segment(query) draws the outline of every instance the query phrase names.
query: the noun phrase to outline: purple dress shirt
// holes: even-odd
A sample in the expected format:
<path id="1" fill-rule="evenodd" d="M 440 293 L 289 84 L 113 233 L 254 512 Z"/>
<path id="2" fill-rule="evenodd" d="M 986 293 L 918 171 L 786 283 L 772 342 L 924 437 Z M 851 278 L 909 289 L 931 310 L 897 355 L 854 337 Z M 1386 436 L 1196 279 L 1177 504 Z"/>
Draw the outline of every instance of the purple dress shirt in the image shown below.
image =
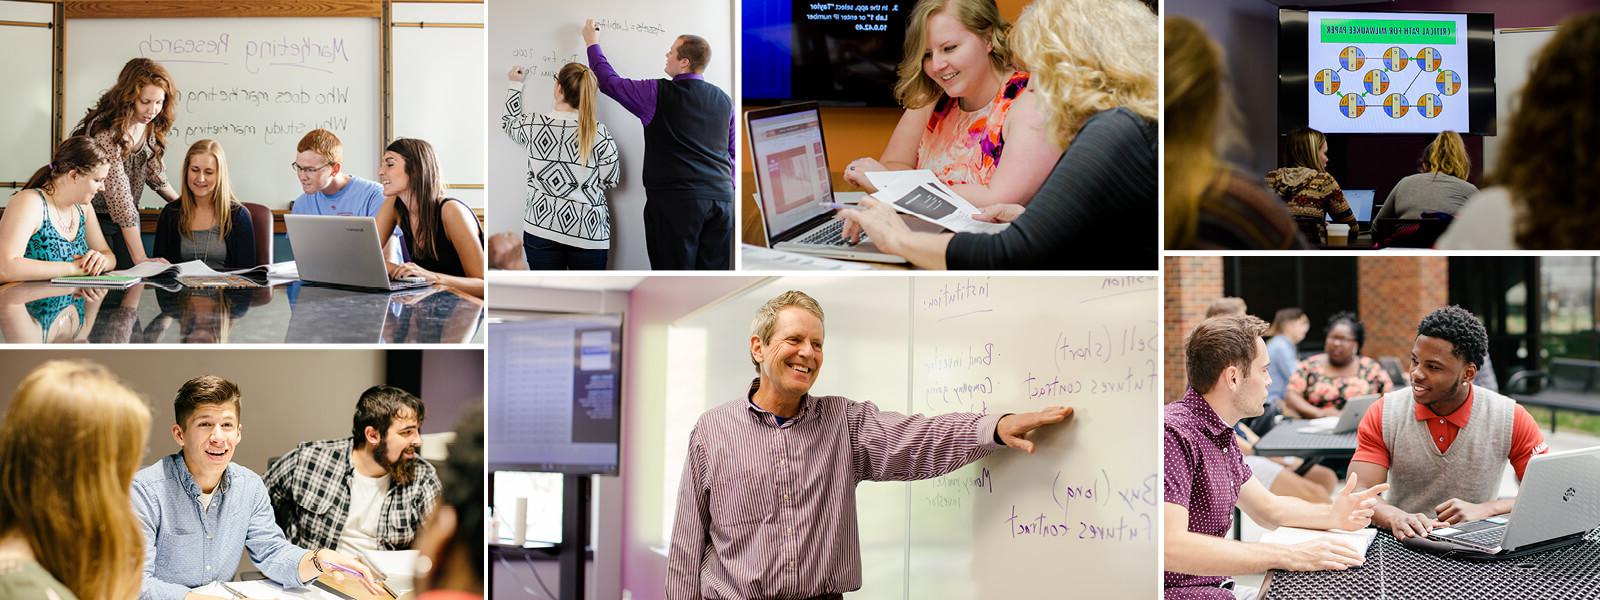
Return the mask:
<path id="1" fill-rule="evenodd" d="M 855 493 L 858 482 L 921 480 L 947 474 L 1002 447 L 993 441 L 1000 416 L 958 413 L 927 417 L 882 411 L 871 402 L 855 402 L 839 396 L 804 396 L 797 414 L 780 425 L 775 416 L 750 402 L 760 382 L 754 381 L 745 396 L 705 412 L 692 431 L 679 493 L 669 557 L 666 596 L 669 600 L 755 598 L 808 598 L 860 589 L 862 576 Z"/>
<path id="2" fill-rule="evenodd" d="M 643 125 L 648 126 L 653 120 L 657 104 L 657 80 L 641 80 L 622 78 L 608 62 L 598 43 L 587 47 L 587 56 L 590 67 L 597 77 L 600 91 L 615 100 L 631 113 L 640 119 Z M 730 114 L 728 138 L 728 158 L 731 172 L 737 172 L 735 157 L 735 116 Z M 682 73 L 675 76 L 673 80 L 695 79 L 704 80 L 704 76 L 699 73 Z"/>
<path id="3" fill-rule="evenodd" d="M 1164 502 L 1185 507 L 1188 511 L 1190 532 L 1222 537 L 1231 529 L 1233 513 L 1242 485 L 1252 476 L 1236 445 L 1232 428 L 1223 421 L 1202 396 L 1192 388 L 1188 388 L 1183 398 L 1164 407 Z M 1198 576 L 1168 571 L 1164 573 L 1165 598 L 1169 600 L 1234 599 L 1232 592 L 1222 586 L 1231 583 L 1231 578 L 1219 576 Z"/>

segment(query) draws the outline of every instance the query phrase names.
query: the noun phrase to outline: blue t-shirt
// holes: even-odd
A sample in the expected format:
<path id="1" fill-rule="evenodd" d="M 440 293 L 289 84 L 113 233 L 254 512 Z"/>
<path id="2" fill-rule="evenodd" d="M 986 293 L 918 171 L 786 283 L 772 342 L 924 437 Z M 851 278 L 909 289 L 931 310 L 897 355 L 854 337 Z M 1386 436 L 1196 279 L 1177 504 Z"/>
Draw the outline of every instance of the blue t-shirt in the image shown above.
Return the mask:
<path id="1" fill-rule="evenodd" d="M 376 216 L 384 201 L 381 184 L 352 175 L 350 181 L 337 193 L 330 196 L 325 194 L 320 190 L 310 194 L 303 194 L 293 203 L 292 214 L 364 216 Z"/>

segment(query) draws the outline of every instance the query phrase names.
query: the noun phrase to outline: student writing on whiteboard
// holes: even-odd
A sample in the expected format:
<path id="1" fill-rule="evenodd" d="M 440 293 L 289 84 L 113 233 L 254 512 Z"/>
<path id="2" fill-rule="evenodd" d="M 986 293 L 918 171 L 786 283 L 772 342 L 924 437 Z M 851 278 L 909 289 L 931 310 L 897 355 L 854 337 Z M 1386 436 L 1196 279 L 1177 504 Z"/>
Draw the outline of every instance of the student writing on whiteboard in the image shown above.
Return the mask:
<path id="1" fill-rule="evenodd" d="M 801 291 L 786 291 L 760 307 L 751 326 L 750 357 L 759 375 L 740 397 L 704 413 L 691 433 L 673 528 L 665 596 L 670 600 L 709 598 L 838 598 L 861 587 L 862 576 L 855 490 L 860 481 L 906 481 L 939 477 L 1007 446 L 1033 453 L 1034 443 L 1025 437 L 1030 431 L 1067 420 L 1073 409 L 1053 406 L 1036 412 L 1004 415 L 956 413 L 927 417 L 882 411 L 873 403 L 809 394 L 823 363 L 824 322 L 821 305 Z"/>
<path id="2" fill-rule="evenodd" d="M 112 161 L 110 152 L 85 136 L 74 136 L 63 141 L 53 153 L 50 164 L 37 170 L 21 190 L 11 196 L 0 218 L 0 282 L 46 280 L 61 276 L 98 275 L 111 269 L 115 260 L 100 231 L 97 220 L 89 218 L 84 208 L 102 188 Z"/>
<path id="3" fill-rule="evenodd" d="M 199 260 L 214 269 L 224 270 L 254 267 L 257 263 L 254 228 L 249 212 L 232 192 L 226 155 L 218 142 L 207 139 L 193 143 L 186 154 L 183 168 L 184 186 L 178 202 L 169 203 L 162 211 L 157 226 L 154 248 L 156 256 L 173 263 Z"/>
<path id="4" fill-rule="evenodd" d="M 387 198 L 376 217 L 377 231 L 389 231 L 398 225 L 401 230 L 402 254 L 407 262 L 387 264 L 391 279 L 414 276 L 481 298 L 484 291 L 484 239 L 478 220 L 462 200 L 444 197 L 444 187 L 433 146 L 426 141 L 413 138 L 400 138 L 389 144 L 380 161 L 379 181 Z"/>
<path id="5" fill-rule="evenodd" d="M 598 79 L 599 89 L 641 120 L 644 127 L 645 150 L 642 177 L 647 199 L 644 211 L 647 252 L 653 269 L 729 269 L 731 265 L 733 214 L 734 106 L 728 94 L 705 80 L 703 73 L 711 58 L 711 48 L 703 37 L 681 34 L 666 53 L 665 71 L 669 79 L 637 80 L 620 77 L 599 47 L 600 28 L 589 18 L 582 28 L 588 62 Z"/>
<path id="6" fill-rule="evenodd" d="M 356 559 L 325 547 L 313 551 L 289 542 L 276 522 L 262 477 L 231 460 L 242 438 L 242 394 L 236 384 L 221 377 L 206 374 L 186 381 L 174 396 L 172 439 L 181 449 L 138 471 L 132 482 L 133 510 L 138 516 L 144 539 L 144 577 L 140 600 L 221 600 L 192 590 L 214 582 L 231 580 L 242 554 L 248 549 L 251 561 L 269 580 L 284 586 L 300 587 L 323 574 L 341 569 L 358 575 L 371 591 L 376 592 L 368 569 Z"/>
<path id="7" fill-rule="evenodd" d="M 864 178 L 867 171 L 928 169 L 978 208 L 1001 203 L 1028 204 L 1063 151 L 1045 133 L 1036 97 L 1029 88 L 1030 73 L 1016 68 L 1008 39 L 1009 27 L 993 0 L 919 0 L 907 17 L 906 36 L 895 96 L 905 110 L 880 160 L 859 158 L 846 167 L 845 180 L 870 191 L 876 189 Z"/>
<path id="8" fill-rule="evenodd" d="M 1026 8 L 1008 38 L 1018 60 L 1041 66 L 1030 73 L 1028 87 L 1006 118 L 1006 132 L 1022 127 L 1024 99 L 1041 115 L 1026 135 L 1007 133 L 1007 158 L 995 168 L 989 191 L 1010 189 L 1004 179 L 1018 177 L 1032 181 L 1019 198 L 991 197 L 978 220 L 1011 223 L 1007 229 L 996 233 L 913 232 L 890 206 L 870 196 L 855 207 L 840 210 L 846 239 L 855 240 L 862 230 L 883 250 L 906 258 L 919 267 L 933 269 L 1154 268 L 1158 257 L 1157 240 L 1145 231 L 1144 224 L 1157 221 L 1157 18 L 1147 7 L 1134 0 L 1037 0 Z M 929 58 L 928 74 L 950 70 L 945 62 L 982 59 L 983 54 L 962 58 L 977 42 L 974 32 L 960 29 L 962 50 L 949 50 L 950 60 Z M 1029 151 L 1028 135 L 1039 135 L 1050 148 L 1045 153 Z M 928 18 L 930 31 L 953 18 L 941 11 Z M 927 107 L 908 111 L 900 125 L 920 120 L 914 115 Z M 918 140 L 908 135 L 891 142 L 891 154 L 896 143 L 913 144 Z M 1034 181 L 1031 171 L 1039 160 L 1044 169 Z M 943 82 L 949 95 L 960 93 L 955 85 Z M 970 69 L 950 81 L 973 77 Z"/>
<path id="9" fill-rule="evenodd" d="M 143 399 L 117 381 L 104 367 L 85 361 L 49 361 L 32 370 L 20 382 L 0 424 L 0 598 L 87 599 L 134 598 L 139 592 L 144 545 L 130 501 L 129 488 L 149 436 L 150 413 Z"/>
<path id="10" fill-rule="evenodd" d="M 606 268 L 611 232 L 606 191 L 620 182 L 620 163 L 616 143 L 607 127 L 595 118 L 599 89 L 594 73 L 584 64 L 567 63 L 555 76 L 553 110 L 549 113 L 523 112 L 522 89 L 527 72 L 521 65 L 511 68 L 502 129 L 511 139 L 528 150 L 523 242 L 526 262 L 530 270 L 597 270 Z M 553 139 L 558 143 L 535 143 Z"/>
<path id="11" fill-rule="evenodd" d="M 1361 530 L 1371 522 L 1375 497 L 1389 487 L 1383 483 L 1358 492 L 1355 475 L 1328 505 L 1271 493 L 1246 465 L 1237 446 L 1233 426 L 1242 418 L 1261 415 L 1271 378 L 1269 353 L 1261 337 L 1268 325 L 1258 318 L 1245 315 L 1226 315 L 1206 319 L 1191 332 L 1183 345 L 1188 386 L 1184 396 L 1164 408 L 1164 518 L 1165 596 L 1168 600 L 1255 598 L 1256 589 L 1237 585 L 1229 576 L 1278 569 L 1298 571 L 1339 570 L 1363 564 L 1364 557 L 1348 545 L 1322 539 L 1291 545 L 1240 542 L 1227 539 L 1235 505 L 1269 530 L 1287 526 L 1315 529 Z"/>
<path id="12" fill-rule="evenodd" d="M 343 165 L 343 146 L 341 140 L 331 131 L 319 128 L 306 133 L 297 144 L 297 153 L 291 165 L 304 193 L 292 202 L 293 214 L 376 216 L 384 200 L 383 188 L 377 183 L 346 172 Z"/>
<path id="13" fill-rule="evenodd" d="M 108 244 L 115 255 L 117 268 L 124 269 L 152 259 L 146 254 L 140 229 L 139 205 L 144 186 L 148 187 L 170 203 L 180 197 L 168 182 L 163 170 L 163 159 L 167 135 L 174 124 L 177 89 L 168 71 L 154 60 L 136 57 L 126 63 L 113 86 L 105 91 L 73 130 L 73 135 L 87 135 L 114 152 L 104 189 L 94 198 L 93 205 Z"/>

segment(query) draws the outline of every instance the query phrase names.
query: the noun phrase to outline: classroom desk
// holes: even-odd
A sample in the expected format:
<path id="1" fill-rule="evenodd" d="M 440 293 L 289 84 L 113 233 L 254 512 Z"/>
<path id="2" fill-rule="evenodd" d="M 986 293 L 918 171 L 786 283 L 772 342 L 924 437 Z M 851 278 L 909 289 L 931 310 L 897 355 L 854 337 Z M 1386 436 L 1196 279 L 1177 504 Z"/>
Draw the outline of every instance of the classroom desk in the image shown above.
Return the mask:
<path id="1" fill-rule="evenodd" d="M 1275 426 L 1255 444 L 1254 451 L 1256 455 L 1267 457 L 1288 456 L 1304 457 L 1307 461 L 1296 471 L 1302 475 L 1317 463 L 1326 458 L 1352 457 L 1357 447 L 1357 435 L 1354 431 L 1342 434 L 1324 433 L 1303 433 L 1298 430 L 1308 424 L 1303 420 L 1285 420 Z"/>
<path id="2" fill-rule="evenodd" d="M 1342 571 L 1300 572 L 1270 571 L 1264 580 L 1260 597 L 1264 600 L 1282 600 L 1338 598 L 1454 599 L 1595 598 L 1600 596 L 1600 529 L 1590 532 L 1583 543 L 1510 561 L 1484 562 L 1452 560 L 1406 548 L 1382 529 L 1368 549 L 1364 566 Z"/>
<path id="3" fill-rule="evenodd" d="M 326 287 L 297 281 L 268 288 L 166 291 L 149 284 L 123 290 L 83 290 L 37 282 L 0 285 L 0 342 L 13 343 L 477 343 L 483 341 L 483 301 L 441 287 L 406 293 L 365 292 Z"/>

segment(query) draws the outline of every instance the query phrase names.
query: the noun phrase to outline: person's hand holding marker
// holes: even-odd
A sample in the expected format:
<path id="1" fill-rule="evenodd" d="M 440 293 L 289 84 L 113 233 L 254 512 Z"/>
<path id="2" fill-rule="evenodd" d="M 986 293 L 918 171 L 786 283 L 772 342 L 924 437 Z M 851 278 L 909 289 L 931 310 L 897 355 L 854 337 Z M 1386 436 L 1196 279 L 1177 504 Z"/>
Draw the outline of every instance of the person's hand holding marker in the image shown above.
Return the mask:
<path id="1" fill-rule="evenodd" d="M 586 20 L 583 26 L 581 33 L 586 46 L 592 46 L 599 44 L 599 34 L 600 28 L 592 18 Z"/>
<path id="2" fill-rule="evenodd" d="M 517 66 L 513 66 L 508 73 L 508 79 L 511 81 L 520 83 L 525 81 L 526 77 L 526 69 L 519 65 Z"/>

